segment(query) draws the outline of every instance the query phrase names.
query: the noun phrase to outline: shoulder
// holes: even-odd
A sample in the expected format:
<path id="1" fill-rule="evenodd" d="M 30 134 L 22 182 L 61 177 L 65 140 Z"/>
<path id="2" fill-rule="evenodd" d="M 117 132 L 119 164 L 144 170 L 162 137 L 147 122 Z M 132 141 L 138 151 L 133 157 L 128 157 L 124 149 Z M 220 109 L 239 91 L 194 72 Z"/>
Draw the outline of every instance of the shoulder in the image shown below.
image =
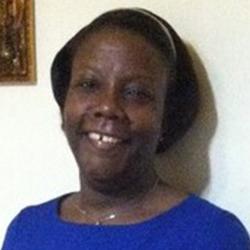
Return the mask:
<path id="1" fill-rule="evenodd" d="M 44 202 L 43 203 L 29 206 L 21 210 L 18 214 L 14 219 L 15 222 L 19 224 L 24 222 L 31 221 L 39 219 L 43 219 L 51 216 L 54 215 L 57 209 L 59 200 L 64 196 L 60 196 L 60 197 L 55 198 L 48 201 Z"/>
<path id="2" fill-rule="evenodd" d="M 246 250 L 250 250 L 250 243 L 249 236 L 247 231 L 239 219 L 233 214 L 227 211 L 222 209 L 215 205 L 203 199 L 196 196 L 192 196 L 187 203 L 184 212 L 186 214 L 185 219 L 187 223 L 186 225 L 193 226 L 189 228 L 194 231 L 192 232 L 196 237 L 198 236 L 202 241 L 206 241 L 208 246 L 212 247 L 209 249 L 218 249 L 239 250 L 237 249 Z"/>
<path id="3" fill-rule="evenodd" d="M 36 232 L 40 230 L 45 230 L 41 228 L 49 228 L 53 222 L 53 217 L 56 216 L 56 211 L 59 200 L 64 196 L 61 196 L 48 201 L 37 205 L 29 206 L 23 209 L 17 214 L 8 227 L 4 242 L 3 249 L 19 249 L 20 247 L 15 248 L 14 246 L 19 245 L 19 243 L 24 241 L 24 239 L 27 239 Z"/>

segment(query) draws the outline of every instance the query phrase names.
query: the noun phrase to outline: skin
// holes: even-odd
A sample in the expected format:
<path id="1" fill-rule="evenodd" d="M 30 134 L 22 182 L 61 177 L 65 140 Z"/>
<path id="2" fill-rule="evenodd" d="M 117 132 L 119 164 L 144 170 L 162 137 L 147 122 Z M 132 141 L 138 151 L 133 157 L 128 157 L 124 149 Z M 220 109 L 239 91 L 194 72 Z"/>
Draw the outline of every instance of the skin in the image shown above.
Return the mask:
<path id="1" fill-rule="evenodd" d="M 62 115 L 63 122 L 62 126 L 79 167 L 80 173 L 81 191 L 66 198 L 61 207 L 61 217 L 67 220 L 77 222 L 92 223 L 102 215 L 114 211 L 126 211 L 118 218 L 106 223 L 123 224 L 141 221 L 173 206 L 182 200 L 184 196 L 179 194 L 163 184 L 155 183 L 157 178 L 153 165 L 157 143 L 161 133 L 161 126 L 164 104 L 164 100 L 168 79 L 168 71 L 160 54 L 152 45 L 139 35 L 123 30 L 107 28 L 90 35 L 79 45 L 72 64 L 72 75 Z M 94 133 L 113 137 L 116 143 L 101 143 L 90 137 Z M 91 211 L 91 217 L 81 215 L 75 207 L 75 203 L 84 210 Z M 162 199 L 163 194 L 166 198 Z"/>

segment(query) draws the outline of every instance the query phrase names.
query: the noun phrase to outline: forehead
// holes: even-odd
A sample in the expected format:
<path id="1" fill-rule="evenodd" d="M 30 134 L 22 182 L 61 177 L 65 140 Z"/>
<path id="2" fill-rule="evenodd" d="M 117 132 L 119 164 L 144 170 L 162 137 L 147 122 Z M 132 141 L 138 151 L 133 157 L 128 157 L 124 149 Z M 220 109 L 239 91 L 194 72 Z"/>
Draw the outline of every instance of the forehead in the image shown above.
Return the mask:
<path id="1" fill-rule="evenodd" d="M 87 64 L 95 64 L 95 68 L 100 62 L 100 67 L 108 66 L 108 64 L 116 65 L 117 68 L 122 67 L 127 69 L 131 68 L 139 70 L 147 69 L 156 70 L 162 70 L 167 71 L 167 65 L 159 50 L 156 48 L 142 36 L 134 32 L 117 28 L 104 28 L 98 31 L 88 34 L 85 38 L 78 42 L 78 44 L 74 54 L 73 60 L 72 69 L 77 69 Z"/>

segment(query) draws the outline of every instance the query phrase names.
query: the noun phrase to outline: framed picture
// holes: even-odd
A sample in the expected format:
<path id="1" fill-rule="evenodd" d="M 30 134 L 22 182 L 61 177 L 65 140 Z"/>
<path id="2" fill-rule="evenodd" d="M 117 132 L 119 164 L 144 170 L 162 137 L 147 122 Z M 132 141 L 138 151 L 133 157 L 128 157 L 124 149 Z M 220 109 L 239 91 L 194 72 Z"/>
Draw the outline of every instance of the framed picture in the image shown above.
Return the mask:
<path id="1" fill-rule="evenodd" d="M 36 77 L 35 57 L 34 22 L 34 4 L 33 0 L 1 0 L 0 3 L 0 84 L 31 84 L 35 83 Z"/>

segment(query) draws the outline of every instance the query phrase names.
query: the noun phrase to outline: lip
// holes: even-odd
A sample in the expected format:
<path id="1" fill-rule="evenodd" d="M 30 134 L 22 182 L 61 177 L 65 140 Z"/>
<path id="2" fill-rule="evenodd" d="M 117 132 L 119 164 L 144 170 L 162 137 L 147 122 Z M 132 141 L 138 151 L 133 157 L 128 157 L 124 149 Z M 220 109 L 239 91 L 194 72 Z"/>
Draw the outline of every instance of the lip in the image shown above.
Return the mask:
<path id="1" fill-rule="evenodd" d="M 105 133 L 98 131 L 89 131 L 83 133 L 84 139 L 87 141 L 90 146 L 91 144 L 91 149 L 95 151 L 94 152 L 98 154 L 103 153 L 107 155 L 108 154 L 114 154 L 121 149 L 125 147 L 129 143 L 130 139 L 128 136 Z M 99 135 L 101 139 L 98 139 L 97 135 Z"/>
<path id="2" fill-rule="evenodd" d="M 92 134 L 90 133 L 100 134 L 101 136 L 105 136 L 115 138 L 120 141 L 125 141 L 129 140 L 130 136 L 126 133 L 123 133 L 119 130 L 114 130 L 114 128 L 112 132 L 106 130 L 90 129 L 83 129 L 81 133 L 85 135 Z"/>

